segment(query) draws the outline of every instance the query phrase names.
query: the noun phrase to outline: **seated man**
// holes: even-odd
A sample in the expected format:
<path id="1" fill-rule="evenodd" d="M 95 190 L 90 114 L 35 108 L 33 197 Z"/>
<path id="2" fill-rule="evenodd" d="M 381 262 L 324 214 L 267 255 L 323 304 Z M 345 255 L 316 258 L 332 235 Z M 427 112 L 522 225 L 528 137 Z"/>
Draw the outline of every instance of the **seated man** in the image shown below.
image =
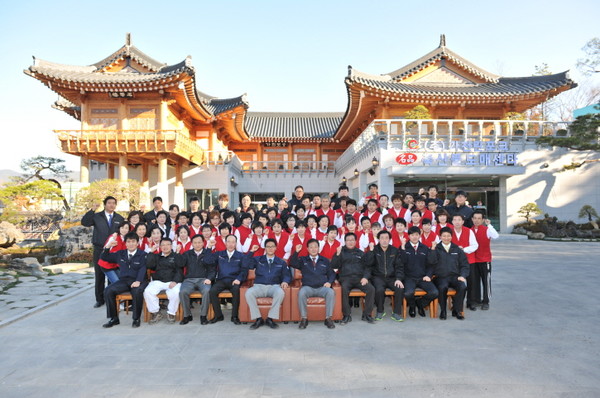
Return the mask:
<path id="1" fill-rule="evenodd" d="M 149 324 L 154 324 L 163 318 L 159 310 L 160 310 L 158 294 L 164 290 L 168 298 L 167 319 L 169 323 L 174 323 L 176 318 L 176 313 L 179 307 L 179 294 L 181 283 L 183 280 L 183 264 L 182 257 L 173 251 L 172 242 L 171 238 L 162 238 L 160 244 L 161 254 L 156 254 L 152 253 L 148 254 L 147 269 L 156 271 L 151 276 L 151 281 L 146 288 L 144 292 L 144 298 L 147 307 L 152 317 Z"/>
<path id="2" fill-rule="evenodd" d="M 280 327 L 272 319 L 279 319 L 280 306 L 284 299 L 285 295 L 284 289 L 288 288 L 291 278 L 291 274 L 286 262 L 282 259 L 274 255 L 277 248 L 277 243 L 275 239 L 270 238 L 265 241 L 265 255 L 254 257 L 250 263 L 250 268 L 255 270 L 255 276 L 254 285 L 246 291 L 245 296 L 250 312 L 251 319 L 256 320 L 249 328 L 253 330 L 265 324 L 273 329 Z M 257 304 L 257 297 L 272 297 L 273 301 L 266 320 L 263 320 Z"/>
<path id="3" fill-rule="evenodd" d="M 465 252 L 452 242 L 452 229 L 446 226 L 440 230 L 441 236 L 441 242 L 437 244 L 432 243 L 432 249 L 429 254 L 429 262 L 434 265 L 434 273 L 435 277 L 434 282 L 439 292 L 438 300 L 440 308 L 440 312 L 439 319 L 444 320 L 447 316 L 446 308 L 448 287 L 452 287 L 457 291 L 453 299 L 453 306 L 452 315 L 460 320 L 464 320 L 463 311 L 463 306 L 466 290 L 466 279 L 469 274 L 469 265 Z"/>
<path id="4" fill-rule="evenodd" d="M 200 307 L 200 322 L 202 326 L 208 324 L 207 316 L 208 308 L 210 301 L 209 294 L 212 282 L 216 275 L 216 268 L 214 263 L 217 257 L 212 254 L 212 241 L 207 242 L 206 248 L 204 245 L 205 241 L 203 235 L 195 235 L 192 239 L 192 250 L 188 250 L 182 255 L 183 259 L 183 266 L 187 271 L 185 275 L 184 280 L 180 288 L 179 297 L 183 305 L 183 318 L 180 324 L 184 325 L 190 322 L 193 318 L 191 312 L 190 294 L 198 290 L 202 295 L 202 299 Z"/>
<path id="5" fill-rule="evenodd" d="M 252 256 L 253 252 L 250 252 L 248 256 L 235 249 L 238 243 L 236 235 L 228 235 L 226 239 L 226 250 L 213 253 L 216 255 L 217 271 L 216 281 L 211 288 L 210 293 L 210 299 L 214 312 L 214 317 L 208 322 L 212 324 L 225 320 L 219 302 L 219 294 L 224 290 L 229 290 L 232 294 L 232 309 L 231 322 L 237 325 L 241 324 L 238 316 L 239 306 L 239 294 L 240 284 L 245 281 L 247 275 L 248 263 Z"/>
<path id="6" fill-rule="evenodd" d="M 356 235 L 348 232 L 345 236 L 345 247 L 338 246 L 336 253 L 331 260 L 331 266 L 334 270 L 338 270 L 338 274 L 342 290 L 342 304 L 343 318 L 341 322 L 342 325 L 346 324 L 352 320 L 351 315 L 351 309 L 349 301 L 349 294 L 352 289 L 356 288 L 366 293 L 364 310 L 363 311 L 362 320 L 371 323 L 375 323 L 371 315 L 373 309 L 375 289 L 369 282 L 371 275 L 371 268 L 364 262 L 365 253 L 356 247 Z"/>
<path id="7" fill-rule="evenodd" d="M 126 234 L 125 239 L 126 249 L 111 253 L 107 247 L 101 254 L 101 259 L 109 262 L 118 264 L 120 268 L 120 273 L 119 280 L 106 287 L 104 291 L 104 298 L 107 308 L 108 323 L 103 325 L 104 328 L 109 328 L 120 323 L 117 315 L 116 300 L 116 295 L 129 291 L 132 297 L 133 313 L 132 317 L 133 319 L 132 327 L 136 328 L 140 326 L 140 318 L 142 310 L 143 300 L 143 293 L 147 284 L 146 279 L 146 253 L 142 250 L 138 250 L 138 237 L 134 232 Z"/>
<path id="8" fill-rule="evenodd" d="M 296 244 L 294 253 L 290 259 L 289 266 L 299 269 L 302 273 L 302 286 L 299 292 L 298 297 L 299 308 L 301 319 L 299 326 L 300 329 L 304 329 L 308 326 L 307 311 L 307 298 L 316 296 L 319 297 L 324 297 L 326 301 L 326 317 L 324 324 L 330 329 L 336 328 L 331 318 L 333 314 L 335 303 L 335 292 L 331 287 L 335 279 L 335 273 L 331 267 L 329 261 L 324 257 L 319 255 L 319 242 L 315 239 L 311 239 L 307 242 L 308 246 L 308 256 L 299 257 L 298 253 L 303 250 L 303 244 Z"/>
<path id="9" fill-rule="evenodd" d="M 402 245 L 400 255 L 405 266 L 405 278 L 404 283 L 405 289 L 404 293 L 409 307 L 409 317 L 415 317 L 415 304 L 418 308 L 419 315 L 425 317 L 424 308 L 428 306 L 438 295 L 438 290 L 431 280 L 433 273 L 433 268 L 427 259 L 430 249 L 424 245 L 419 241 L 421 232 L 418 227 L 413 226 L 408 229 L 409 241 Z M 415 290 L 417 287 L 422 289 L 426 292 L 425 296 L 415 299 Z"/>
<path id="10" fill-rule="evenodd" d="M 375 320 L 382 320 L 385 315 L 384 308 L 385 294 L 386 288 L 394 290 L 394 307 L 392 311 L 391 319 L 401 323 L 404 319 L 401 311 L 404 298 L 404 285 L 402 281 L 404 278 L 404 265 L 401 260 L 398 249 L 390 244 L 391 238 L 391 234 L 387 231 L 380 231 L 378 234 L 379 243 L 377 245 L 371 244 L 371 250 L 365 255 L 365 262 L 367 266 L 371 268 L 371 272 L 373 283 L 375 290 L 375 301 L 377 308 L 377 312 Z"/>

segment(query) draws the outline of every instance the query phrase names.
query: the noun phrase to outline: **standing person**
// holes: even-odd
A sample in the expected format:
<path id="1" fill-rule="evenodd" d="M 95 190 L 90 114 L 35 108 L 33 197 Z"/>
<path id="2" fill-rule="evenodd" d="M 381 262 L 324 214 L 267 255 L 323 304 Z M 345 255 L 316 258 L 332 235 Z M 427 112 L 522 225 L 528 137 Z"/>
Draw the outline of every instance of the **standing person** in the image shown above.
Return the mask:
<path id="1" fill-rule="evenodd" d="M 320 242 L 320 249 L 319 253 L 326 258 L 331 261 L 334 255 L 337 253 L 338 249 L 341 245 L 337 238 L 338 236 L 338 228 L 334 225 L 330 225 L 327 230 L 327 233 Z"/>
<path id="2" fill-rule="evenodd" d="M 162 210 L 157 213 L 156 219 L 154 221 L 154 225 L 159 228 L 161 232 L 163 237 L 168 238 L 172 240 L 176 237 L 173 229 L 167 222 L 168 218 L 169 220 L 169 215 L 166 211 Z"/>
<path id="3" fill-rule="evenodd" d="M 220 193 L 217 200 L 218 201 L 218 205 L 214 207 L 213 211 L 214 210 L 221 212 L 225 211 L 229 211 L 229 198 L 228 194 L 224 193 Z"/>
<path id="4" fill-rule="evenodd" d="M 363 196 L 360 200 L 358 204 L 359 207 L 362 206 L 370 200 L 373 199 L 376 201 L 376 206 L 377 208 L 381 207 L 379 202 L 380 196 L 378 192 L 378 185 L 374 183 L 370 183 L 368 187 L 370 194 L 369 196 Z"/>
<path id="5" fill-rule="evenodd" d="M 388 231 L 380 231 L 378 235 L 379 242 L 377 245 L 373 245 L 371 250 L 365 255 L 365 264 L 371 268 L 372 279 L 375 290 L 375 302 L 377 309 L 375 320 L 382 320 L 386 315 L 384 311 L 385 292 L 386 288 L 394 290 L 394 305 L 392 312 L 391 319 L 398 322 L 402 322 L 404 320 L 402 316 L 402 308 L 404 297 L 404 284 L 402 281 L 405 275 L 403 262 L 396 247 L 390 245 L 391 235 Z"/>
<path id="6" fill-rule="evenodd" d="M 247 194 L 243 195 L 241 199 L 241 203 L 240 207 L 238 207 L 237 212 L 240 216 L 244 213 L 248 213 L 251 209 L 254 213 L 255 212 L 254 208 L 252 205 L 251 199 L 250 195 Z"/>
<path id="7" fill-rule="evenodd" d="M 159 196 L 155 196 L 152 201 L 153 205 L 153 209 L 148 212 L 144 214 L 144 219 L 146 223 L 150 223 L 154 221 L 160 211 L 163 211 L 163 202 L 161 197 Z"/>
<path id="8" fill-rule="evenodd" d="M 109 236 L 103 248 L 108 249 L 112 253 L 126 249 L 125 241 L 125 237 L 130 231 L 130 224 L 126 222 L 119 226 L 119 233 L 116 232 Z M 118 264 L 105 261 L 101 257 L 98 261 L 99 266 L 101 267 L 107 278 L 110 284 L 111 284 L 119 280 L 119 273 Z"/>
<path id="9" fill-rule="evenodd" d="M 441 239 L 441 243 L 432 243 L 432 249 L 429 254 L 428 260 L 434 267 L 434 271 L 435 279 L 433 280 L 439 292 L 438 301 L 440 308 L 440 312 L 439 319 L 444 320 L 447 318 L 446 306 L 447 306 L 447 296 L 448 288 L 451 287 L 457 291 L 453 299 L 453 308 L 452 315 L 460 320 L 464 320 L 463 311 L 463 306 L 466 289 L 466 279 L 469 274 L 469 265 L 464 251 L 452 242 L 452 228 L 445 227 L 440 230 Z"/>
<path id="10" fill-rule="evenodd" d="M 269 232 L 268 238 L 275 240 L 277 246 L 275 254 L 278 257 L 283 259 L 287 261 L 289 258 L 289 254 L 285 250 L 288 240 L 290 235 L 284 230 L 284 225 L 282 219 L 277 219 L 272 222 L 270 234 Z"/>
<path id="11" fill-rule="evenodd" d="M 367 209 L 363 214 L 364 217 L 368 217 L 371 223 L 373 223 L 377 222 L 381 225 L 384 225 L 383 221 L 383 217 L 382 213 L 378 210 L 378 201 L 374 199 L 369 199 L 367 203 Z"/>
<path id="12" fill-rule="evenodd" d="M 401 218 L 405 219 L 407 223 L 410 222 L 410 211 L 406 208 L 403 205 L 402 195 L 398 194 L 394 194 L 391 199 L 392 199 L 393 208 L 388 209 L 388 214 L 392 215 L 394 219 Z"/>
<path id="13" fill-rule="evenodd" d="M 299 253 L 305 249 L 303 245 L 299 244 L 294 247 L 294 252 L 290 259 L 289 264 L 292 267 L 300 270 L 302 274 L 302 286 L 298 294 L 298 302 L 301 319 L 299 326 L 300 329 L 304 329 L 308 326 L 307 311 L 307 298 L 316 296 L 325 298 L 326 304 L 326 318 L 324 322 L 325 326 L 330 329 L 336 328 L 332 320 L 335 303 L 335 292 L 331 287 L 335 279 L 335 273 L 331 267 L 329 261 L 324 257 L 319 255 L 319 242 L 315 239 L 308 240 L 308 255 L 300 257 Z"/>
<path id="14" fill-rule="evenodd" d="M 180 301 L 183 305 L 183 318 L 179 325 L 184 325 L 192 321 L 190 296 L 193 292 L 198 291 L 202 294 L 202 299 L 200 307 L 200 322 L 202 326 L 208 324 L 207 315 L 210 302 L 210 291 L 212 282 L 216 275 L 216 268 L 214 262 L 216 258 L 212 254 L 212 250 L 210 242 L 206 242 L 207 246 L 202 235 L 195 235 L 192 239 L 192 250 L 188 250 L 183 255 L 183 266 L 187 271 L 179 291 L 179 295 Z"/>
<path id="15" fill-rule="evenodd" d="M 285 297 L 285 293 L 283 289 L 287 289 L 291 280 L 291 274 L 287 264 L 282 258 L 275 256 L 277 245 L 275 239 L 267 239 L 265 242 L 265 254 L 254 258 L 250 263 L 250 268 L 255 270 L 255 278 L 253 286 L 246 290 L 245 296 L 250 312 L 250 317 L 255 321 L 249 328 L 254 330 L 265 324 L 273 329 L 280 327 L 273 321 L 280 318 L 280 307 Z M 258 297 L 273 297 L 272 304 L 266 319 L 262 318 L 257 302 Z"/>
<path id="16" fill-rule="evenodd" d="M 490 243 L 492 239 L 496 239 L 500 236 L 491 223 L 489 219 L 485 218 L 483 210 L 475 210 L 472 217 L 473 226 L 472 230 L 478 243 L 478 247 L 474 254 L 474 259 L 475 263 L 473 268 L 475 275 L 469 277 L 469 283 L 473 285 L 473 303 L 478 305 L 481 301 L 481 310 L 489 310 L 489 303 L 491 295 L 491 285 L 492 255 Z M 481 300 L 481 286 L 483 286 L 483 299 Z"/>
<path id="17" fill-rule="evenodd" d="M 341 207 L 341 202 L 340 204 L 341 198 L 349 197 L 349 187 L 345 185 L 341 185 L 338 189 L 338 193 L 337 197 L 332 199 L 332 206 L 334 210 L 339 210 Z"/>
<path id="18" fill-rule="evenodd" d="M 465 223 L 464 217 L 460 214 L 455 214 L 452 216 L 453 234 L 452 242 L 458 245 L 465 253 L 470 266 L 470 275 L 475 274 L 475 256 L 474 252 L 478 249 L 478 244 L 473 231 L 464 225 Z M 472 311 L 476 311 L 476 296 L 473 294 L 474 284 L 470 283 L 471 276 L 467 285 L 467 307 Z"/>
<path id="19" fill-rule="evenodd" d="M 105 302 L 104 297 L 105 281 L 106 277 L 100 266 L 98 265 L 98 261 L 103 250 L 103 247 L 110 233 L 117 230 L 125 221 L 123 217 L 114 211 L 118 202 L 114 196 L 108 196 L 103 200 L 104 212 L 95 213 L 99 206 L 97 203 L 82 217 L 81 224 L 87 227 L 93 227 L 92 243 L 94 248 L 93 253 L 93 259 L 95 275 L 95 300 L 94 308 L 101 307 Z"/>
<path id="20" fill-rule="evenodd" d="M 446 206 L 446 210 L 450 215 L 452 217 L 457 214 L 462 215 L 465 221 L 464 225 L 468 228 L 472 228 L 472 221 L 473 209 L 466 204 L 467 199 L 467 195 L 465 191 L 460 190 L 455 193 L 455 203 L 450 205 Z"/>
<path id="21" fill-rule="evenodd" d="M 298 205 L 302 204 L 302 200 L 304 196 L 304 190 L 303 186 L 299 185 L 297 185 L 294 189 L 294 193 L 292 198 L 288 202 L 288 210 L 292 212 L 296 210 L 295 209 Z M 308 213 L 309 208 L 306 208 L 306 209 Z"/>
<path id="22" fill-rule="evenodd" d="M 438 187 L 435 185 L 430 185 L 428 188 L 428 197 L 430 200 L 434 200 L 437 206 L 441 208 L 443 205 L 443 200 L 440 198 L 438 198 Z"/>
<path id="23" fill-rule="evenodd" d="M 351 307 L 349 301 L 349 295 L 351 290 L 356 288 L 366 293 L 364 311 L 363 309 L 362 320 L 372 324 L 374 320 L 371 315 L 374 304 L 375 289 L 369 281 L 371 274 L 371 267 L 364 260 L 365 253 L 356 247 L 356 236 L 352 233 L 345 234 L 345 244 L 343 247 L 339 246 L 331 261 L 331 266 L 334 270 L 338 270 L 339 279 L 342 289 L 342 306 L 343 318 L 340 324 L 344 325 L 351 321 Z"/>
<path id="24" fill-rule="evenodd" d="M 102 327 L 109 328 L 120 323 L 117 313 L 116 295 L 129 291 L 131 293 L 133 309 L 132 316 L 133 320 L 132 327 L 136 328 L 140 326 L 140 318 L 143 306 L 143 293 L 147 285 L 146 278 L 146 253 L 137 248 L 138 242 L 138 236 L 134 233 L 128 233 L 125 237 L 125 241 L 126 249 L 111 253 L 107 249 L 102 252 L 101 257 L 104 261 L 118 264 L 120 271 L 120 279 L 106 288 L 104 292 L 104 300 L 107 304 L 107 316 L 110 320 Z"/>
<path id="25" fill-rule="evenodd" d="M 419 316 L 425 317 L 425 313 L 424 308 L 428 306 L 432 300 L 438 297 L 438 290 L 432 281 L 433 271 L 433 266 L 429 263 L 427 258 L 430 248 L 420 243 L 421 230 L 417 227 L 410 227 L 408 231 L 409 238 L 409 242 L 403 244 L 400 251 L 400 255 L 405 266 L 405 277 L 404 281 L 405 287 L 405 296 L 409 309 L 409 317 L 415 317 L 415 305 L 418 309 Z M 426 292 L 425 296 L 419 298 L 415 298 L 415 291 L 417 287 L 420 288 Z"/>
<path id="26" fill-rule="evenodd" d="M 162 319 L 160 312 L 159 299 L 157 295 L 164 290 L 168 298 L 167 319 L 169 323 L 174 323 L 179 305 L 179 294 L 181 283 L 183 280 L 183 260 L 181 256 L 173 251 L 173 243 L 171 239 L 162 237 L 160 244 L 161 254 L 149 253 L 147 260 L 147 269 L 156 271 L 151 275 L 151 280 L 143 293 L 147 308 L 151 315 L 150 324 L 154 324 Z"/>
<path id="27" fill-rule="evenodd" d="M 198 212 L 200 209 L 200 201 L 198 197 L 196 196 L 192 196 L 189 201 L 189 212 L 192 216 L 192 214 Z"/>
<path id="28" fill-rule="evenodd" d="M 224 290 L 228 290 L 233 294 L 231 322 L 237 325 L 241 324 L 238 316 L 239 306 L 240 284 L 246 280 L 248 267 L 248 262 L 252 256 L 247 256 L 236 250 L 237 243 L 237 239 L 235 235 L 228 235 L 226 239 L 226 251 L 216 252 L 217 274 L 216 280 L 210 291 L 210 299 L 214 312 L 214 317 L 208 322 L 212 324 L 225 320 L 224 318 L 219 301 L 218 295 Z"/>

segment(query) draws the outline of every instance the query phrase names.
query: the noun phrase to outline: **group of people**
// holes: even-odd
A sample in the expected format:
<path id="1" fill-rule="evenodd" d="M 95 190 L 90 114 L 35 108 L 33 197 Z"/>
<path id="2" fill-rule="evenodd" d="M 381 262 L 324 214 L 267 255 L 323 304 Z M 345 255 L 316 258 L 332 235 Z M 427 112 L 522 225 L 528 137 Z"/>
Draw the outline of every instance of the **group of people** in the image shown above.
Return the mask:
<path id="1" fill-rule="evenodd" d="M 390 319 L 403 322 L 402 303 L 406 298 L 409 317 L 425 316 L 425 309 L 433 299 L 440 299 L 440 319 L 447 319 L 446 301 L 449 287 L 455 289 L 451 315 L 462 321 L 465 296 L 468 310 L 489 310 L 491 261 L 490 241 L 499 235 L 481 210 L 475 210 L 468 205 L 466 192 L 457 190 L 454 203 L 438 198 L 438 189 L 434 185 L 416 194 L 379 195 L 377 184 L 371 184 L 359 202 L 349 197 L 349 188 L 341 185 L 337 195 L 306 195 L 302 186 L 296 186 L 291 200 L 268 198 L 266 206 L 255 208 L 246 194 L 235 211 L 228 209 L 229 199 L 226 194 L 219 195 L 217 206 L 202 211 L 198 197 L 191 198 L 187 212 L 173 203 L 165 211 L 161 197 L 153 198 L 153 209 L 147 212 L 131 211 L 126 219 L 114 211 L 118 202 L 111 195 L 103 200 L 103 211 L 98 212 L 99 203 L 82 217 L 81 225 L 93 227 L 96 308 L 106 304 L 108 322 L 102 326 L 108 328 L 119 324 L 116 295 L 129 291 L 132 297 L 133 327 L 139 327 L 144 302 L 151 315 L 151 325 L 162 319 L 158 294 L 164 291 L 168 299 L 166 314 L 167 322 L 174 323 L 181 302 L 183 310 L 182 326 L 193 320 L 191 293 L 201 292 L 200 323 L 204 325 L 225 320 L 219 295 L 224 290 L 231 292 L 231 322 L 239 325 L 240 288 L 247 278 L 249 270 L 254 270 L 254 284 L 244 291 L 254 330 L 263 325 L 275 328 L 285 291 L 301 272 L 301 286 L 298 293 L 299 326 L 302 330 L 308 326 L 307 299 L 316 296 L 325 298 L 326 307 L 325 326 L 335 328 L 332 318 L 336 299 L 333 284 L 341 284 L 342 326 L 351 321 L 352 305 L 359 306 L 348 296 L 353 288 L 365 292 L 362 320 L 371 323 L 385 318 L 385 289 L 392 289 L 394 296 Z M 272 307 L 264 320 L 256 303 L 259 297 L 272 297 Z M 417 288 L 424 290 L 424 295 L 414 296 Z M 208 320 L 209 304 L 215 315 Z"/>

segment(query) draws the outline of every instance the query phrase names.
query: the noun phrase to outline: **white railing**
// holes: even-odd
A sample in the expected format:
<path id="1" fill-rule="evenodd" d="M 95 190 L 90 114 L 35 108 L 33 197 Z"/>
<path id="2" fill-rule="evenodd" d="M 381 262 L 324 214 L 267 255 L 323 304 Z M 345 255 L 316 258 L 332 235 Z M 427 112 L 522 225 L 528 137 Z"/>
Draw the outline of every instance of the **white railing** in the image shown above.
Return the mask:
<path id="1" fill-rule="evenodd" d="M 521 143 L 534 142 L 539 136 L 569 136 L 569 122 L 556 122 L 525 120 L 459 120 L 437 119 L 376 119 L 368 126 L 336 161 L 336 172 L 339 173 L 366 157 L 370 157 L 380 148 L 405 148 L 413 140 L 421 144 L 427 141 L 439 141 L 451 148 L 450 142 L 475 141 L 483 142 L 490 141 L 506 141 L 510 143 Z"/>
<path id="2" fill-rule="evenodd" d="M 242 173 L 262 173 L 266 172 L 277 173 L 286 173 L 290 174 L 297 173 L 315 173 L 319 174 L 324 173 L 333 173 L 335 170 L 335 161 L 244 161 L 242 165 Z"/>

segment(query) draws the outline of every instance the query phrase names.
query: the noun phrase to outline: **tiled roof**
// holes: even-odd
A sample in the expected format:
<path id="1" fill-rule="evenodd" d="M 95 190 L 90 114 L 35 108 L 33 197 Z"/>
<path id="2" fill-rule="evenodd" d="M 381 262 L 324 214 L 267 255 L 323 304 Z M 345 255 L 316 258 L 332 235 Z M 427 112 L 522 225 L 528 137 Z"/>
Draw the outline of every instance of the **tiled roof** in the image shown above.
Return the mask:
<path id="1" fill-rule="evenodd" d="M 345 113 L 299 113 L 255 112 L 248 112 L 245 121 L 245 128 L 250 138 L 300 140 L 318 140 L 331 139 L 343 117 Z"/>
<path id="2" fill-rule="evenodd" d="M 151 71 L 157 72 L 167 65 L 156 60 L 144 53 L 136 47 L 132 45 L 125 44 L 125 45 L 104 59 L 94 64 L 97 69 L 100 70 L 113 63 L 128 57 L 134 60 Z"/>
<path id="3" fill-rule="evenodd" d="M 375 89 L 392 93 L 428 96 L 471 97 L 508 97 L 540 93 L 549 90 L 565 86 L 575 87 L 576 85 L 569 77 L 567 71 L 553 75 L 509 78 L 499 77 L 496 82 L 490 83 L 450 85 L 433 85 L 414 83 L 398 83 L 390 75 L 373 76 L 357 71 L 351 70 L 347 80 L 351 82 L 355 82 Z"/>
<path id="4" fill-rule="evenodd" d="M 212 114 L 217 115 L 240 106 L 243 106 L 247 109 L 249 106 L 246 96 L 246 94 L 233 98 L 223 99 L 215 98 L 197 90 L 197 94 L 201 101 Z"/>
<path id="5" fill-rule="evenodd" d="M 81 116 L 81 107 L 62 97 L 58 97 L 60 98 L 51 106 L 55 109 L 63 111 L 75 118 L 75 119 L 80 120 Z"/>
<path id="6" fill-rule="evenodd" d="M 420 58 L 401 68 L 387 74 L 393 80 L 398 81 L 419 71 L 431 64 L 442 59 L 448 60 L 478 77 L 490 83 L 497 82 L 499 77 L 499 76 L 486 71 L 460 56 L 446 47 L 445 35 L 441 35 L 440 44 L 438 47 Z"/>

